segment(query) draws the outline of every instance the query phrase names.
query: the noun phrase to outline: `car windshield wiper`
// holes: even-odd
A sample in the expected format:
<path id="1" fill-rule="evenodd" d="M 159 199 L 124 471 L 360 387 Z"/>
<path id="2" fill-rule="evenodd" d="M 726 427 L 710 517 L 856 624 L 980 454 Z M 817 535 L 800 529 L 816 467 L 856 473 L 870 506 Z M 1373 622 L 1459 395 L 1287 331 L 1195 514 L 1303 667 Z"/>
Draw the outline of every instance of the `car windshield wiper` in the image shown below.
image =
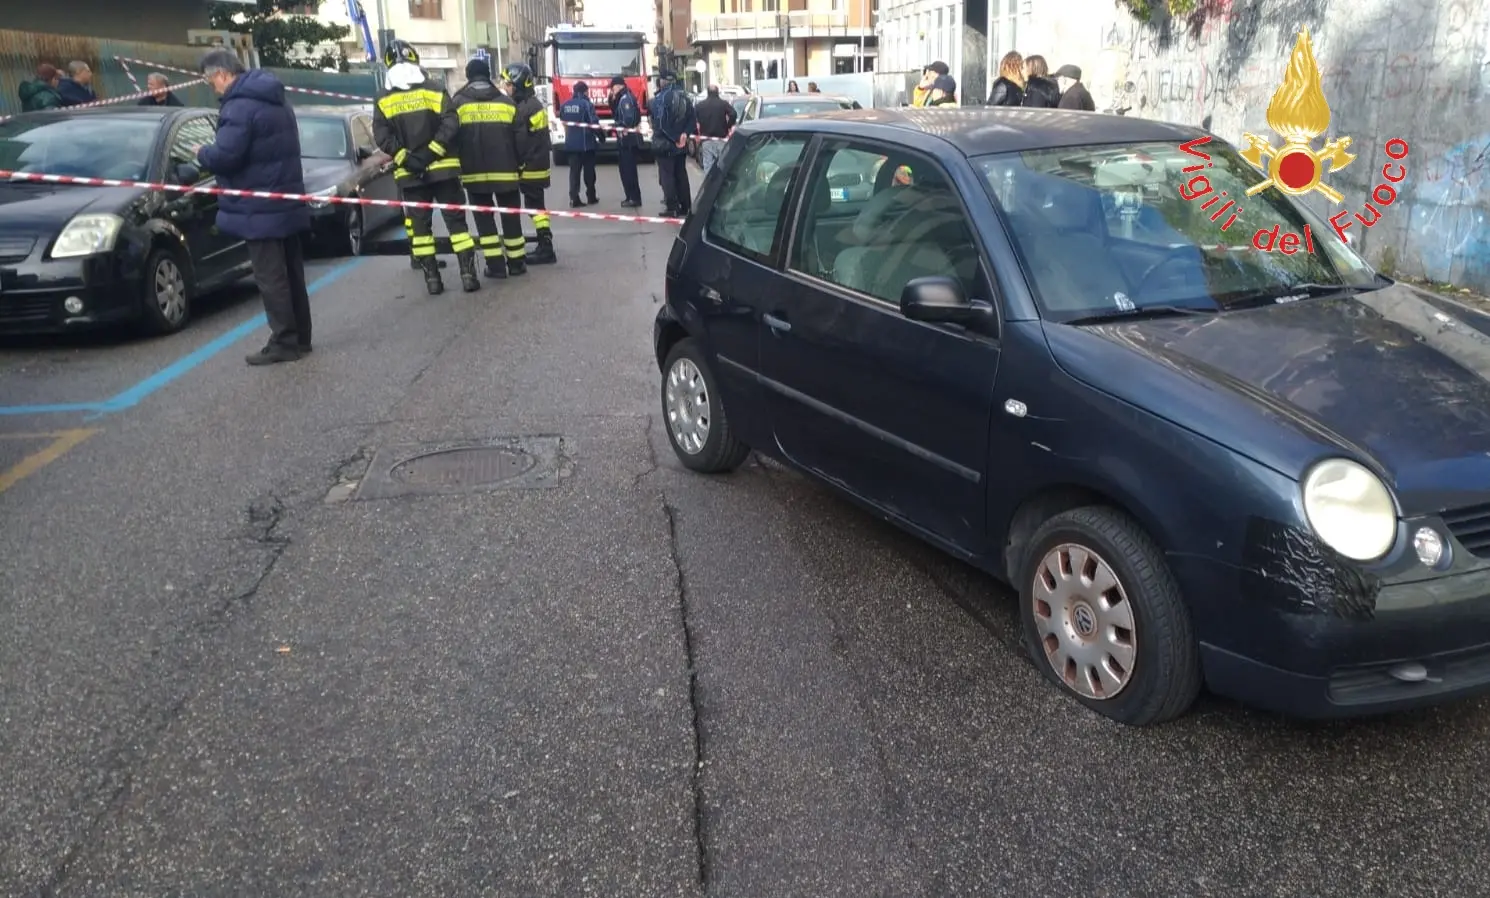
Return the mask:
<path id="1" fill-rule="evenodd" d="M 1069 325 L 1081 325 L 1162 317 L 1185 316 L 1202 316 L 1215 314 L 1218 310 L 1170 305 L 1151 305 L 1128 310 L 1116 310 L 1088 315 L 1062 322 Z"/>
<path id="2" fill-rule="evenodd" d="M 1228 309 L 1271 303 L 1286 303 L 1302 299 L 1341 295 L 1353 295 L 1369 288 L 1354 285 L 1340 284 L 1303 283 L 1284 286 L 1279 285 L 1251 290 L 1237 291 L 1217 300 L 1223 308 Z"/>

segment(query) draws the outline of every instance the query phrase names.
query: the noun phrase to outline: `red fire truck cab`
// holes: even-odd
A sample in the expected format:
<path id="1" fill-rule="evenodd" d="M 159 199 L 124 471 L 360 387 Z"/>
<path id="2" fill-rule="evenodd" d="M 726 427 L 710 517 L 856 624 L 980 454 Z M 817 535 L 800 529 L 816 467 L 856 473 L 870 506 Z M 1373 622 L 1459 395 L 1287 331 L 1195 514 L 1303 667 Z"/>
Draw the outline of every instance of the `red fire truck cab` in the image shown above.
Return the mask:
<path id="1" fill-rule="evenodd" d="M 609 107 L 610 82 L 616 76 L 622 76 L 640 105 L 644 117 L 642 126 L 645 131 L 650 75 L 647 59 L 647 40 L 644 32 L 633 30 L 599 30 L 589 26 L 559 25 L 545 30 L 546 71 L 550 82 L 551 107 L 549 111 L 551 137 L 554 145 L 554 164 L 563 166 L 567 161 L 563 148 L 565 129 L 559 118 L 559 108 L 573 96 L 574 85 L 581 81 L 587 83 L 589 97 L 603 126 L 613 124 L 612 111 Z M 616 147 L 615 134 L 607 134 L 608 139 L 598 148 L 601 154 L 615 153 Z"/>

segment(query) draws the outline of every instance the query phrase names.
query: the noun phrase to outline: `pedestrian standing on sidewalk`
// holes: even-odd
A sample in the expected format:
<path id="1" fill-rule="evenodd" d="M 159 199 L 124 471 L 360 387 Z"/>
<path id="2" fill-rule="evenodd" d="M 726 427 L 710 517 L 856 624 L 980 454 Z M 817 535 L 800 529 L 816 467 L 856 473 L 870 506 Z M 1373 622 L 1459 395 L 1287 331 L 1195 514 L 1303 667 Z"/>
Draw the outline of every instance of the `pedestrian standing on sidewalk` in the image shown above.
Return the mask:
<path id="1" fill-rule="evenodd" d="M 610 106 L 617 129 L 619 176 L 623 187 L 624 199 L 621 206 L 629 208 L 642 206 L 637 167 L 637 151 L 640 146 L 640 135 L 636 132 L 641 122 L 640 106 L 621 75 L 612 78 L 610 93 Z"/>
<path id="2" fill-rule="evenodd" d="M 674 73 L 669 70 L 661 70 L 658 76 L 662 89 L 653 100 L 650 110 L 653 130 L 652 145 L 664 199 L 663 217 L 686 217 L 691 211 L 692 196 L 687 165 L 687 142 L 697 131 L 697 121 L 694 105 L 676 81 Z"/>
<path id="3" fill-rule="evenodd" d="M 727 139 L 736 124 L 737 117 L 732 104 L 721 97 L 719 86 L 711 84 L 708 88 L 706 99 L 695 106 L 699 134 L 703 139 L 699 155 L 705 178 L 721 156 Z"/>
<path id="4" fill-rule="evenodd" d="M 297 194 L 305 194 L 298 124 L 282 83 L 264 68 L 247 71 L 232 50 L 219 49 L 208 52 L 201 61 L 201 73 L 221 100 L 215 143 L 198 147 L 196 157 L 202 167 L 216 177 L 218 188 Z M 215 224 L 223 233 L 245 240 L 271 332 L 267 345 L 246 359 L 251 366 L 298 360 L 312 350 L 311 316 L 300 235 L 311 228 L 310 210 L 304 203 L 244 196 L 220 196 Z"/>
<path id="5" fill-rule="evenodd" d="M 586 205 L 579 194 L 582 174 L 589 204 L 594 205 L 599 201 L 596 192 L 596 156 L 602 133 L 598 130 L 599 122 L 598 115 L 588 97 L 588 85 L 582 81 L 575 83 L 571 98 L 560 107 L 560 118 L 565 124 L 565 151 L 568 156 L 570 206 L 576 208 Z"/>

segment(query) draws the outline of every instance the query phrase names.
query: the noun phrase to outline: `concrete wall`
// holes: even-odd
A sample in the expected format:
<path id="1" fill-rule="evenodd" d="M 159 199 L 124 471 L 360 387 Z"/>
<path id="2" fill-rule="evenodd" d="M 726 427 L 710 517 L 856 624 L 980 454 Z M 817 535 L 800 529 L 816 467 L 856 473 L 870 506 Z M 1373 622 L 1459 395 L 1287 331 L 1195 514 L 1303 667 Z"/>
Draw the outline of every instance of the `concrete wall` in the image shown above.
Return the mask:
<path id="1" fill-rule="evenodd" d="M 84 36 L 107 35 L 116 40 L 174 44 L 186 44 L 188 29 L 205 29 L 209 27 L 209 3 L 204 0 L 152 0 L 142 3 L 113 0 L 69 0 L 65 4 L 31 3 L 10 0 L 0 4 L 4 8 L 0 23 L 8 30 Z"/>
<path id="2" fill-rule="evenodd" d="M 1052 68 L 1070 61 L 1081 66 L 1098 108 L 1132 106 L 1131 115 L 1205 126 L 1236 145 L 1245 131 L 1272 136 L 1264 116 L 1300 27 L 1309 26 L 1332 116 L 1331 130 L 1321 139 L 1352 136 L 1356 161 L 1326 181 L 1346 195 L 1342 207 L 1316 196 L 1308 201 L 1329 216 L 1343 208 L 1358 212 L 1381 177 L 1386 140 L 1401 138 L 1409 142 L 1408 176 L 1400 195 L 1373 228 L 1352 227 L 1356 247 L 1385 269 L 1490 290 L 1490 53 L 1490 5 L 1476 0 L 1423 0 L 1404 4 L 1379 0 L 1211 0 L 1185 24 L 1140 25 L 1110 0 L 1072 0 L 1035 17 L 1030 33 L 1020 35 L 1021 50 L 1045 53 Z"/>

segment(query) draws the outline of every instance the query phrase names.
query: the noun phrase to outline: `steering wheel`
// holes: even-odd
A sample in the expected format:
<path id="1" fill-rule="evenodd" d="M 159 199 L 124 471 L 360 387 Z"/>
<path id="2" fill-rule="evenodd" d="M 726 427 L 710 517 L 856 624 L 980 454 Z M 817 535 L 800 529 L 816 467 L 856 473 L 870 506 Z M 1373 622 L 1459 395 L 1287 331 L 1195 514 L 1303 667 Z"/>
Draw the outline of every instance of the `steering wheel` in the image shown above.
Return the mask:
<path id="1" fill-rule="evenodd" d="M 1169 248 L 1160 260 L 1146 270 L 1138 279 L 1133 292 L 1137 295 L 1143 295 L 1150 282 L 1156 274 L 1166 267 L 1178 262 L 1194 263 L 1193 253 L 1197 252 L 1196 247 L 1189 245 Z"/>

